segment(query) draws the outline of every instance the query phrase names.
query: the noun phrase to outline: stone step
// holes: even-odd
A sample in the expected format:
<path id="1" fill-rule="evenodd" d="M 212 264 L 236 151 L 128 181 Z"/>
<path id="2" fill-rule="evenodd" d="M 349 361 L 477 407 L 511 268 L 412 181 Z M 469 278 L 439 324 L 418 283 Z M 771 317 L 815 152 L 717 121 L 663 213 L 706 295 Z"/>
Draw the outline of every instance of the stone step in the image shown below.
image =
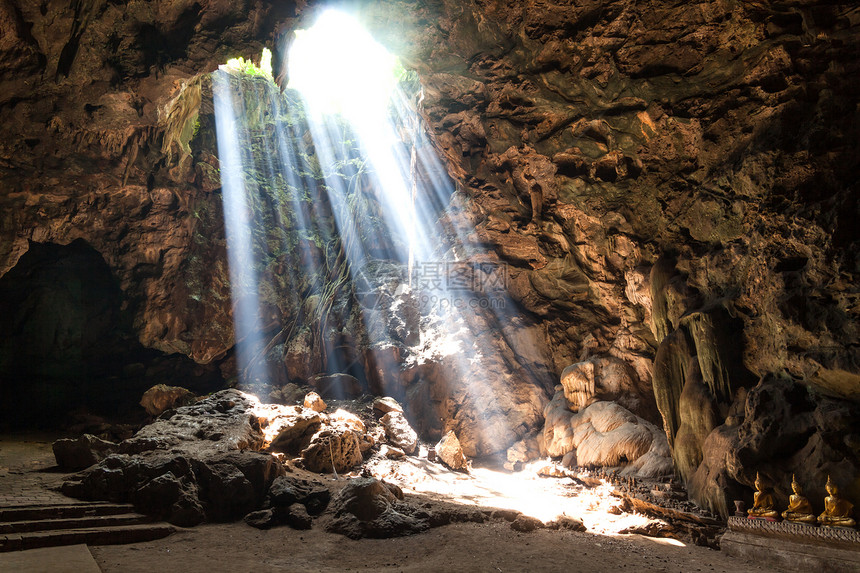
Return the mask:
<path id="1" fill-rule="evenodd" d="M 20 506 L 9 508 L 0 508 L 0 522 L 27 521 L 32 521 L 46 519 L 73 518 L 79 517 L 127 514 L 134 511 L 133 506 L 129 504 L 120 504 L 96 502 L 96 503 Z"/>
<path id="2" fill-rule="evenodd" d="M 142 525 L 129 525 L 33 532 L 16 534 L 0 534 L 0 552 L 24 550 L 37 548 L 79 544 L 96 545 L 124 544 L 155 540 L 168 536 L 175 531 L 175 527 L 165 524 L 146 524 Z"/>
<path id="3" fill-rule="evenodd" d="M 55 519 L 25 520 L 9 522 L 0 522 L 0 534 L 20 533 L 69 529 L 79 529 L 110 526 L 129 525 L 151 523 L 152 519 L 146 516 L 135 513 L 126 513 L 128 514 L 105 515 L 63 518 Z"/>

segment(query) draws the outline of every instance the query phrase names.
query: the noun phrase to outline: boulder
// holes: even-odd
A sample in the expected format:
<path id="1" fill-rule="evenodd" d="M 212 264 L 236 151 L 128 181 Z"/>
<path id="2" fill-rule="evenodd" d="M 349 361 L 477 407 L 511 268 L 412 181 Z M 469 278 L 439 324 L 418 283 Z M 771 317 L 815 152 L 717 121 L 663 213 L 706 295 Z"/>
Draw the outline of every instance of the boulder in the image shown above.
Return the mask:
<path id="1" fill-rule="evenodd" d="M 276 511 L 276 519 L 280 522 L 285 524 L 294 529 L 303 530 L 312 529 L 313 519 L 308 513 L 304 505 L 298 504 L 294 504 L 283 510 Z"/>
<path id="2" fill-rule="evenodd" d="M 315 392 L 309 392 L 304 398 L 303 404 L 304 408 L 312 410 L 316 412 L 321 412 L 326 411 L 327 405 L 320 396 L 320 395 Z"/>
<path id="3" fill-rule="evenodd" d="M 358 397 L 362 394 L 363 389 L 359 380 L 348 374 L 339 373 L 327 375 L 318 375 L 310 378 L 309 382 L 322 397 L 330 399 L 345 399 Z"/>
<path id="4" fill-rule="evenodd" d="M 291 405 L 304 400 L 305 395 L 307 394 L 306 390 L 294 383 L 287 383 L 285 385 L 271 389 L 268 396 L 268 400 L 278 404 Z"/>
<path id="5" fill-rule="evenodd" d="M 285 467 L 273 456 L 266 453 L 247 451 L 233 451 L 211 456 L 199 462 L 208 466 L 217 465 L 228 465 L 234 467 L 241 473 L 251 486 L 253 490 L 254 505 L 259 507 L 265 498 L 275 480 L 286 473 Z M 196 474 L 203 474 L 207 473 L 196 462 L 192 462 Z"/>
<path id="6" fill-rule="evenodd" d="M 342 409 L 337 409 L 330 417 L 330 422 L 344 426 L 360 434 L 365 433 L 366 427 L 363 421 L 359 417 L 352 413 Z"/>
<path id="7" fill-rule="evenodd" d="M 385 396 L 387 397 L 379 397 L 375 399 L 372 406 L 374 411 L 383 415 L 390 412 L 394 411 L 403 413 L 403 408 L 394 398 Z"/>
<path id="8" fill-rule="evenodd" d="M 244 448 L 260 448 L 264 440 L 258 415 L 262 408 L 255 398 L 234 390 L 226 390 L 212 395 L 190 406 L 179 407 L 169 416 L 157 420 L 114 448 L 120 452 L 109 455 L 86 470 L 68 479 L 61 488 L 64 494 L 83 499 L 134 503 L 138 511 L 164 519 L 178 525 L 193 525 L 203 520 L 222 521 L 236 519 L 261 507 L 275 478 L 284 473 L 284 468 L 274 456 Z M 86 444 L 99 444 L 85 436 L 80 441 Z M 62 452 L 65 445 L 60 443 L 57 451 Z"/>
<path id="9" fill-rule="evenodd" d="M 555 457 L 575 452 L 576 464 L 583 466 L 592 465 L 614 467 L 623 466 L 622 475 L 634 474 L 644 477 L 655 477 L 670 474 L 673 470 L 671 454 L 665 434 L 657 427 L 615 403 L 602 401 L 594 402 L 578 412 L 572 412 L 563 390 L 559 385 L 555 396 L 545 411 L 546 419 L 544 434 L 545 445 L 548 455 Z"/>
<path id="10" fill-rule="evenodd" d="M 326 426 L 313 435 L 308 446 L 301 453 L 302 462 L 307 470 L 321 473 L 338 472 L 344 472 L 350 469 L 363 460 L 358 435 L 353 430 L 340 426 Z"/>
<path id="11" fill-rule="evenodd" d="M 63 469 L 78 470 L 86 468 L 99 462 L 109 455 L 117 450 L 118 445 L 89 434 L 84 434 L 78 438 L 72 439 L 62 439 L 55 441 L 52 445 L 53 452 L 58 466 Z"/>
<path id="12" fill-rule="evenodd" d="M 326 531 L 342 534 L 353 539 L 365 537 L 376 538 L 386 538 L 404 536 L 424 531 L 430 527 L 429 514 L 402 502 L 403 494 L 400 488 L 374 478 L 358 478 L 350 481 L 335 497 L 332 501 L 334 517 L 326 526 Z"/>
<path id="13" fill-rule="evenodd" d="M 232 389 L 217 392 L 191 405 L 177 408 L 168 418 L 160 418 L 138 431 L 135 436 L 122 442 L 119 449 L 122 453 L 132 454 L 152 450 L 172 450 L 198 457 L 231 450 L 247 449 L 259 450 L 265 441 L 256 410 L 261 404 L 254 396 Z"/>
<path id="14" fill-rule="evenodd" d="M 527 515 L 518 515 L 510 525 L 511 529 L 521 532 L 530 532 L 545 527 L 541 520 Z"/>
<path id="15" fill-rule="evenodd" d="M 452 431 L 447 432 L 436 445 L 435 450 L 438 457 L 445 465 L 455 470 L 466 469 L 468 465 L 467 460 L 456 434 Z"/>
<path id="16" fill-rule="evenodd" d="M 538 437 L 539 435 L 526 437 L 517 442 L 509 448 L 506 453 L 507 462 L 511 464 L 528 462 L 541 457 L 541 450 Z"/>
<path id="17" fill-rule="evenodd" d="M 66 481 L 62 487 L 63 494 L 94 501 L 131 502 L 139 512 L 161 518 L 180 526 L 192 526 L 204 520 L 221 521 L 236 519 L 260 507 L 273 481 L 284 472 L 283 466 L 271 455 L 246 451 L 235 451 L 192 458 L 180 453 L 157 451 L 151 451 L 133 455 L 114 454 Z"/>
<path id="18" fill-rule="evenodd" d="M 136 510 L 144 514 L 156 516 L 178 526 L 185 527 L 191 527 L 205 521 L 205 511 L 198 498 L 198 491 L 194 482 L 186 476 L 180 479 L 174 476 L 172 472 L 167 472 L 147 482 L 135 492 L 132 497 Z"/>
<path id="19" fill-rule="evenodd" d="M 328 489 L 323 485 L 289 476 L 280 476 L 272 484 L 268 494 L 268 503 L 272 508 L 283 509 L 298 504 L 303 505 L 308 514 L 314 516 L 321 514 L 329 504 L 331 495 Z"/>
<path id="20" fill-rule="evenodd" d="M 581 520 L 563 514 L 556 519 L 546 524 L 546 528 L 555 530 L 560 529 L 566 529 L 574 531 L 579 531 L 583 532 L 587 530 L 587 528 Z"/>
<path id="21" fill-rule="evenodd" d="M 402 412 L 392 410 L 385 414 L 380 420 L 385 430 L 387 438 L 391 444 L 402 449 L 408 454 L 414 453 L 417 447 L 418 441 L 417 433 L 412 428 Z"/>
<path id="22" fill-rule="evenodd" d="M 242 519 L 249 525 L 258 529 L 268 529 L 278 524 L 277 523 L 274 517 L 274 511 L 271 509 L 264 509 L 249 513 Z"/>
<path id="23" fill-rule="evenodd" d="M 182 387 L 170 386 L 163 384 L 158 384 L 148 389 L 143 395 L 141 399 L 140 404 L 150 416 L 158 416 L 168 410 L 191 404 L 195 401 L 195 395 L 190 391 Z"/>
<path id="24" fill-rule="evenodd" d="M 402 449 L 385 444 L 380 447 L 379 454 L 388 459 L 399 459 L 404 458 L 406 454 Z"/>
<path id="25" fill-rule="evenodd" d="M 310 443 L 310 439 L 320 428 L 322 424 L 322 419 L 319 412 L 299 406 L 276 406 L 268 405 L 265 414 L 266 424 L 265 433 L 272 437 L 267 449 L 276 452 L 283 452 L 296 455 Z"/>

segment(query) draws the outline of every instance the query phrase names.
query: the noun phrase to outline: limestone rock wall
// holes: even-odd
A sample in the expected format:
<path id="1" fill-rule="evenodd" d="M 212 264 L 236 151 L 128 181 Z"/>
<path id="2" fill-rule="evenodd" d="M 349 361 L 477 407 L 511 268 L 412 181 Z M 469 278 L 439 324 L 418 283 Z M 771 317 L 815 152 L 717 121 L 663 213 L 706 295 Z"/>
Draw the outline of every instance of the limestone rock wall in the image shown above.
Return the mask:
<path id="1" fill-rule="evenodd" d="M 599 0 L 582 2 L 437 2 L 407 22 L 436 21 L 416 42 L 389 40 L 409 54 L 426 87 L 425 107 L 436 142 L 467 197 L 475 244 L 490 245 L 511 270 L 511 294 L 542 324 L 556 371 L 608 351 L 622 334 L 629 341 L 621 358 L 631 364 L 652 361 L 653 389 L 679 474 L 689 483 L 694 499 L 726 514 L 726 498 L 749 496 L 755 468 L 763 471 L 785 497 L 792 470 L 807 474 L 805 486 L 817 492 L 829 472 L 839 473 L 855 500 L 859 496 L 857 430 L 835 436 L 839 415 L 820 415 L 798 435 L 792 412 L 836 408 L 855 413 L 860 389 L 857 289 L 859 235 L 853 225 L 860 208 L 854 172 L 858 165 L 858 85 L 849 78 L 856 74 L 860 9 L 848 3 L 799 2 L 757 3 L 731 1 L 647 4 Z M 779 414 L 758 406 L 761 396 L 779 396 Z M 762 446 L 766 427 L 780 446 Z"/>

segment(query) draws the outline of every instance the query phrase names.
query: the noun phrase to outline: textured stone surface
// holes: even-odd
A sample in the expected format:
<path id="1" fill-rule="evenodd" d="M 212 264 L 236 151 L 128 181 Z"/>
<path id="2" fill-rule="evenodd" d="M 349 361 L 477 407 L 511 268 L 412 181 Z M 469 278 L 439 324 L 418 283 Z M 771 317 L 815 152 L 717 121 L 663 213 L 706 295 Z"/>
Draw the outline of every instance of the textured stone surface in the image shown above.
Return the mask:
<path id="1" fill-rule="evenodd" d="M 319 412 L 324 412 L 327 406 L 323 399 L 315 392 L 310 392 L 304 397 L 303 404 L 304 408 L 310 409 Z"/>
<path id="2" fill-rule="evenodd" d="M 202 455 L 209 452 L 222 452 L 239 449 L 260 449 L 264 441 L 259 419 L 254 410 L 259 401 L 254 397 L 236 390 L 222 390 L 190 406 L 180 407 L 168 418 L 159 419 L 144 427 L 131 438 L 123 442 L 119 451 L 132 454 L 155 449 L 165 450 L 169 449 L 193 455 Z"/>
<path id="3" fill-rule="evenodd" d="M 467 460 L 456 434 L 452 431 L 448 431 L 435 446 L 436 455 L 443 463 L 452 469 L 457 470 L 467 468 Z"/>
<path id="4" fill-rule="evenodd" d="M 307 469 L 314 472 L 327 473 L 332 471 L 337 472 L 343 472 L 347 471 L 362 461 L 362 456 L 358 433 L 348 428 L 340 426 L 331 426 L 322 429 L 313 435 L 308 446 L 301 453 L 302 462 Z"/>
<path id="5" fill-rule="evenodd" d="M 546 451 L 551 456 L 565 456 L 566 465 L 623 467 L 621 474 L 633 474 L 645 477 L 656 477 L 671 474 L 673 470 L 671 452 L 663 432 L 657 427 L 627 410 L 615 402 L 598 401 L 577 412 L 572 412 L 572 407 L 565 397 L 564 387 L 560 386 L 553 400 L 547 407 L 546 414 L 547 420 L 543 435 Z"/>
<path id="6" fill-rule="evenodd" d="M 429 514 L 419 515 L 416 509 L 402 502 L 403 494 L 398 487 L 373 478 L 358 478 L 350 481 L 332 500 L 332 508 L 335 513 L 333 519 L 325 526 L 328 531 L 342 534 L 353 539 L 358 539 L 363 537 L 380 538 L 398 537 L 418 533 L 429 528 Z"/>
<path id="7" fill-rule="evenodd" d="M 193 393 L 184 388 L 159 384 L 147 390 L 143 395 L 140 404 L 150 416 L 157 416 L 169 409 L 190 404 L 194 402 L 195 397 Z"/>
<path id="8" fill-rule="evenodd" d="M 83 469 L 97 463 L 117 450 L 117 444 L 99 438 L 89 434 L 85 434 L 76 439 L 62 439 L 55 441 L 52 445 L 53 452 L 58 466 L 63 469 L 76 470 Z"/>
<path id="9" fill-rule="evenodd" d="M 386 435 L 391 444 L 404 450 L 407 454 L 411 454 L 416 450 L 418 442 L 418 437 L 406 418 L 402 413 L 395 411 L 390 411 L 381 418 L 380 422 L 385 429 Z"/>

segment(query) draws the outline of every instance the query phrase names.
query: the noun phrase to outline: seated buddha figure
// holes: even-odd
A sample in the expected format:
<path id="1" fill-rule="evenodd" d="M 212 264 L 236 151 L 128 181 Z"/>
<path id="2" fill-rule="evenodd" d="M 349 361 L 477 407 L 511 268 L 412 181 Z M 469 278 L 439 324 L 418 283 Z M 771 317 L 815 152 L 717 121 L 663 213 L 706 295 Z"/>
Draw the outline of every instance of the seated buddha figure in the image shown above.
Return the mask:
<path id="1" fill-rule="evenodd" d="M 754 494 L 754 500 L 753 507 L 747 511 L 749 518 L 768 518 L 775 519 L 779 517 L 779 513 L 774 508 L 774 504 L 772 494 L 766 490 L 764 483 L 757 472 L 755 483 L 756 491 Z"/>
<path id="2" fill-rule="evenodd" d="M 793 492 L 789 499 L 789 506 L 782 514 L 783 519 L 788 521 L 797 523 L 816 524 L 816 517 L 813 512 L 812 506 L 807 498 L 803 496 L 802 486 L 798 483 L 793 475 L 791 484 Z"/>
<path id="3" fill-rule="evenodd" d="M 853 505 L 846 500 L 839 498 L 839 493 L 837 485 L 831 481 L 830 475 L 826 484 L 826 490 L 828 495 L 825 499 L 825 511 L 818 518 L 819 523 L 826 526 L 849 527 L 853 527 L 856 522 L 851 516 Z"/>

